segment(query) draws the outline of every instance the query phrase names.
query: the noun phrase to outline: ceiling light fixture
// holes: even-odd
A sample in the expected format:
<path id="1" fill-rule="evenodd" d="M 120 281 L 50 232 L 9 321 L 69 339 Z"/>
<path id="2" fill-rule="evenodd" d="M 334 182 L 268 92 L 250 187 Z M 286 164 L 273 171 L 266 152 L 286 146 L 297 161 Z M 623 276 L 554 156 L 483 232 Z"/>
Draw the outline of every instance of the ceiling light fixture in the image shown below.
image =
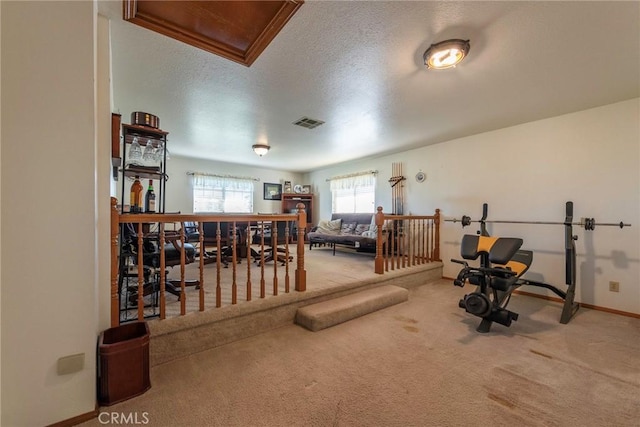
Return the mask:
<path id="1" fill-rule="evenodd" d="M 470 45 L 469 40 L 455 39 L 451 39 L 439 43 L 433 44 L 427 49 L 423 56 L 425 65 L 430 69 L 445 69 L 454 67 L 466 57 L 470 49 Z"/>
<path id="2" fill-rule="evenodd" d="M 268 153 L 269 149 L 270 151 L 270 146 L 266 144 L 254 144 L 252 147 L 253 151 L 259 156 L 261 157 Z"/>

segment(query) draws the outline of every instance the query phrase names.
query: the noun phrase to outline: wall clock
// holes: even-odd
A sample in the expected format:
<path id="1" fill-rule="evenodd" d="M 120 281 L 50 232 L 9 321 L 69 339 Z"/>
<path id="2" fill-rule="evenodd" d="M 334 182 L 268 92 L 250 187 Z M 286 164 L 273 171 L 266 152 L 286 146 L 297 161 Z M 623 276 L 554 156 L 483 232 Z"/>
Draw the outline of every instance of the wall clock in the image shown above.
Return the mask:
<path id="1" fill-rule="evenodd" d="M 424 172 L 420 171 L 415 176 L 416 181 L 420 183 L 424 182 L 426 179 L 426 175 Z"/>
<path id="2" fill-rule="evenodd" d="M 293 187 L 294 194 L 295 193 L 299 194 L 303 192 L 303 190 L 302 186 L 303 185 L 297 184 Z"/>

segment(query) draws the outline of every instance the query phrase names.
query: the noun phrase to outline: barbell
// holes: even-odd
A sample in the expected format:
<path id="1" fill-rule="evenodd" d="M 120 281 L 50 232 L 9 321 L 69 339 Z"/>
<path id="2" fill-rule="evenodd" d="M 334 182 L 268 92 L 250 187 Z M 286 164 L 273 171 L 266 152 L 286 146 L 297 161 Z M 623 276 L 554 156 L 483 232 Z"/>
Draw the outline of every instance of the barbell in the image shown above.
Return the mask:
<path id="1" fill-rule="evenodd" d="M 620 221 L 619 223 L 602 223 L 596 222 L 594 218 L 584 218 L 584 221 L 580 222 L 565 222 L 543 221 L 529 221 L 507 220 L 472 220 L 469 216 L 463 215 L 460 220 L 456 218 L 452 219 L 445 219 L 446 222 L 461 223 L 463 228 L 470 225 L 472 222 L 481 223 L 512 224 L 522 224 L 545 225 L 574 225 L 584 227 L 585 230 L 594 230 L 596 225 L 599 226 L 616 226 L 620 228 L 632 226 L 631 224 Z"/>

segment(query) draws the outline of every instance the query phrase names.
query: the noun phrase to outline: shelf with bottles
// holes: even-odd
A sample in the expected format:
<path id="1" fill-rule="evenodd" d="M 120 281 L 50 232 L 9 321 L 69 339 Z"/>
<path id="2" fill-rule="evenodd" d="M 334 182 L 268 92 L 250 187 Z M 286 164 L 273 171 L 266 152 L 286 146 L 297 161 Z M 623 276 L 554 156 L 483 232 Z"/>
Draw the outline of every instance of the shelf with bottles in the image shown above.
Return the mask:
<path id="1" fill-rule="evenodd" d="M 128 194 L 129 204 L 122 203 L 121 212 L 138 213 L 146 212 L 163 213 L 165 206 L 164 192 L 167 178 L 166 169 L 166 162 L 168 157 L 167 142 L 168 132 L 147 126 L 128 124 L 121 124 L 122 135 L 121 139 L 123 147 L 122 154 L 122 167 L 119 171 L 122 175 L 122 198 L 124 203 Z M 126 185 L 132 185 L 137 181 L 149 180 L 156 184 L 152 191 L 155 207 L 147 209 L 145 202 L 146 198 L 136 191 L 137 200 L 134 201 L 133 188 L 129 189 Z M 125 206 L 129 206 L 128 211 Z"/>
<path id="2" fill-rule="evenodd" d="M 129 195 L 130 203 L 129 208 L 123 210 L 129 213 L 157 213 L 156 201 L 156 197 L 153 185 L 153 180 L 149 178 L 148 186 L 145 193 L 144 188 L 139 176 L 136 176 L 131 186 Z"/>

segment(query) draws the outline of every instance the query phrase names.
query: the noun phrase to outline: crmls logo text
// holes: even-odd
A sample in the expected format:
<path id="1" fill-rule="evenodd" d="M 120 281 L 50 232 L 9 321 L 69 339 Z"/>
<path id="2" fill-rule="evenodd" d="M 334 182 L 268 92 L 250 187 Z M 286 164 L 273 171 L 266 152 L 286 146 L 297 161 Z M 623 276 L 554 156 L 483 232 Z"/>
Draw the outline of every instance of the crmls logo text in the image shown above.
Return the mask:
<path id="1" fill-rule="evenodd" d="M 137 412 L 130 413 L 108 412 L 103 412 L 99 414 L 98 419 L 101 424 L 126 425 L 145 425 L 149 423 L 149 416 L 148 412 L 137 413 Z"/>

